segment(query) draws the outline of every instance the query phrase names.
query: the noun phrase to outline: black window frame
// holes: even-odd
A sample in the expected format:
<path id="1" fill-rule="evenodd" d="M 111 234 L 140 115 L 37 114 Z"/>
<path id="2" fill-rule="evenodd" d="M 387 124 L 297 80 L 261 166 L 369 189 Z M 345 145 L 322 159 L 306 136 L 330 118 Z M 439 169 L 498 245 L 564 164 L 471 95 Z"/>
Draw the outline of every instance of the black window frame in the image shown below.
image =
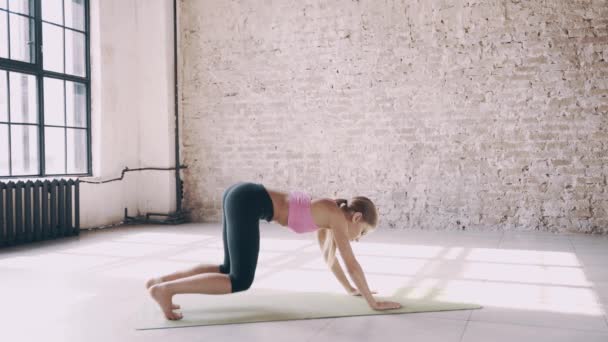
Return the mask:
<path id="1" fill-rule="evenodd" d="M 16 124 L 11 122 L 9 113 L 8 121 L 1 124 L 8 124 L 9 130 L 8 144 L 9 150 L 9 175 L 0 175 L 0 180 L 5 179 L 20 178 L 71 177 L 92 176 L 91 135 L 91 89 L 90 46 L 90 0 L 84 0 L 84 31 L 65 26 L 65 18 L 62 25 L 42 20 L 41 0 L 29 0 L 29 4 L 34 6 L 34 14 L 26 17 L 34 19 L 35 63 L 24 62 L 0 57 L 0 71 L 6 71 L 6 76 L 8 80 L 10 71 L 36 76 L 38 123 L 34 124 L 22 123 Z M 44 125 L 44 77 L 61 80 L 64 84 L 64 90 L 66 89 L 66 81 L 76 82 L 85 85 L 86 101 L 86 148 L 87 158 L 86 173 L 70 174 L 71 173 L 51 174 L 46 173 L 45 150 L 45 127 L 58 127 L 65 128 L 64 133 L 66 138 L 64 142 L 65 156 L 64 160 L 66 173 L 68 156 L 67 151 L 67 128 L 84 128 L 68 126 L 66 121 L 64 126 Z M 26 175 L 12 175 L 12 145 L 9 128 L 14 125 L 33 126 L 38 126 L 38 153 L 39 167 L 38 174 Z M 43 22 L 63 28 L 63 53 L 64 73 L 44 70 L 43 65 L 42 45 L 43 39 Z M 85 76 L 83 77 L 66 73 L 66 53 L 65 30 L 69 30 L 85 34 Z M 8 51 L 10 51 L 10 13 L 26 16 L 16 12 L 11 12 L 8 6 L 0 11 L 6 13 L 7 19 Z M 7 82 L 7 109 L 10 113 L 10 86 Z M 65 17 L 65 2 L 70 0 L 62 0 L 62 16 Z M 64 91 L 64 115 L 67 110 L 65 103 L 68 94 Z"/>

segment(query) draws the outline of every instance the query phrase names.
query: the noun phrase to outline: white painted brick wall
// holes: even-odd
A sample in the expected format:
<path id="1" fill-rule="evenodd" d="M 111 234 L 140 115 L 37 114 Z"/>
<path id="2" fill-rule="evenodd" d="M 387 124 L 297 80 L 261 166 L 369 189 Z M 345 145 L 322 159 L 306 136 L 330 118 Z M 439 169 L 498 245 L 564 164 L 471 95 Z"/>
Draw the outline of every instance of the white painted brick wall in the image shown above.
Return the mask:
<path id="1" fill-rule="evenodd" d="M 341 197 L 364 195 L 373 199 L 380 209 L 380 227 L 439 229 L 503 229 L 608 232 L 607 157 L 608 153 L 608 0 L 486 1 L 392 0 L 283 1 L 181 1 L 181 97 L 183 160 L 189 167 L 185 173 L 185 202 L 195 221 L 221 221 L 221 196 L 226 187 L 239 180 L 252 181 L 283 190 L 302 189 L 316 196 Z"/>

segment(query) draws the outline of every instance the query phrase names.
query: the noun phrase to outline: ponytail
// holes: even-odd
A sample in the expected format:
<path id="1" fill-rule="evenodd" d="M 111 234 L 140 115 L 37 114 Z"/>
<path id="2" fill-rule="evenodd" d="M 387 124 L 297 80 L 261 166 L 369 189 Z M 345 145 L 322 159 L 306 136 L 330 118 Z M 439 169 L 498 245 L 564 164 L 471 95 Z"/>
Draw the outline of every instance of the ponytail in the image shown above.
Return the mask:
<path id="1" fill-rule="evenodd" d="M 348 208 L 348 201 L 345 199 L 335 199 L 336 204 L 341 208 L 344 206 L 346 208 Z"/>

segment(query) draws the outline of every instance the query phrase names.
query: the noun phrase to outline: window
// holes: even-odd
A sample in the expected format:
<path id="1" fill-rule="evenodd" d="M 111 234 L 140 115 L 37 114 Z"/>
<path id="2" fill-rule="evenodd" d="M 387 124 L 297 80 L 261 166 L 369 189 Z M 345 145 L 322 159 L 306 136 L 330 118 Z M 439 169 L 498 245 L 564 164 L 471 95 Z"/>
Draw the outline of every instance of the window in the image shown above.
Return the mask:
<path id="1" fill-rule="evenodd" d="M 91 164 L 90 149 L 90 88 L 88 0 L 0 0 L 0 178 L 11 177 L 29 177 L 90 175 Z"/>

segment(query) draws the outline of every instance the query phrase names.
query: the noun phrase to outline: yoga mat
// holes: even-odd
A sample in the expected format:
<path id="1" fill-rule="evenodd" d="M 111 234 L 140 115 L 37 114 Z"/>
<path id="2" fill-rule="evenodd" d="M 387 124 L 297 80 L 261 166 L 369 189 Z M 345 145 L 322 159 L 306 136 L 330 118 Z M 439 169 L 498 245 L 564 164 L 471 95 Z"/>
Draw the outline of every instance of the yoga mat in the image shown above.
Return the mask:
<path id="1" fill-rule="evenodd" d="M 438 311 L 477 309 L 482 307 L 476 304 L 443 302 L 430 299 L 412 299 L 400 297 L 384 297 L 380 295 L 375 295 L 376 300 L 381 301 L 389 300 L 401 303 L 403 308 L 397 310 L 377 311 L 371 309 L 363 298 L 336 293 L 294 292 L 265 289 L 251 289 L 247 291 L 226 295 L 183 294 L 174 296 L 173 303 L 181 306 L 180 311 L 184 317 L 177 321 L 171 321 L 166 319 L 157 303 L 151 298 L 140 308 L 138 316 L 135 321 L 136 329 L 142 330 L 243 323 L 310 319 L 353 316 L 378 315 Z"/>

